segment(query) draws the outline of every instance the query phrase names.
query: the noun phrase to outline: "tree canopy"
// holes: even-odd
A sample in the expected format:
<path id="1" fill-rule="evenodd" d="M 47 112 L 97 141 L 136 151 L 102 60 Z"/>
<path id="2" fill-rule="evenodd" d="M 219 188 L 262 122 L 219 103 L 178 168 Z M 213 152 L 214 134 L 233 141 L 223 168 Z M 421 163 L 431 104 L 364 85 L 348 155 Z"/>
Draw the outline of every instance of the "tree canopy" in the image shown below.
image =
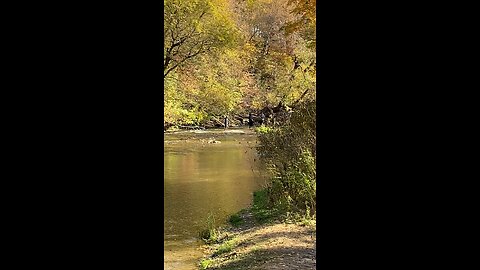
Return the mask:
<path id="1" fill-rule="evenodd" d="M 315 100 L 316 73 L 315 36 L 315 1 L 307 0 L 164 0 L 164 110 L 165 122 L 176 124 L 194 124 L 199 125 L 226 115 L 243 115 L 282 103 L 288 106 L 293 106 L 303 100 Z"/>

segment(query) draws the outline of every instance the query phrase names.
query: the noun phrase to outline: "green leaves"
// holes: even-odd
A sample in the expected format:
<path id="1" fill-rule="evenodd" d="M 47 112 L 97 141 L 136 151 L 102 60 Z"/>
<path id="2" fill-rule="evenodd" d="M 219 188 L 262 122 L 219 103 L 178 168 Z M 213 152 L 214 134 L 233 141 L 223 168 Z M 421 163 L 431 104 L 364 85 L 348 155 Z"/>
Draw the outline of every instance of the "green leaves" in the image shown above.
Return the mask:
<path id="1" fill-rule="evenodd" d="M 281 127 L 266 130 L 258 133 L 260 143 L 257 150 L 265 163 L 272 173 L 272 177 L 269 184 L 268 193 L 271 200 L 275 202 L 280 206 L 289 210 L 315 211 L 316 187 L 316 123 L 315 125 L 316 112 L 315 101 L 301 102 L 292 114 L 290 120 Z"/>

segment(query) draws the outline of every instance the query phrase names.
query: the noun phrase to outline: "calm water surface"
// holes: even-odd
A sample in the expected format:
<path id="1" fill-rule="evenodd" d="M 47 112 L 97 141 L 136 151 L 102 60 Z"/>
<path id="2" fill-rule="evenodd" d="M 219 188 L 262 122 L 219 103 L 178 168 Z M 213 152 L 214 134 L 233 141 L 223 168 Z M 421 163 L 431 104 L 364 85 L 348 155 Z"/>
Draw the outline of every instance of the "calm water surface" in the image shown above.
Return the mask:
<path id="1" fill-rule="evenodd" d="M 198 232 L 205 227 L 206 217 L 212 212 L 218 219 L 225 219 L 230 215 L 246 207 L 251 203 L 253 191 L 257 190 L 263 182 L 264 176 L 258 168 L 258 162 L 254 147 L 256 142 L 256 138 L 252 130 L 244 129 L 229 129 L 231 130 L 187 131 L 164 135 L 164 249 L 165 269 L 174 269 L 178 270 L 197 269 L 196 265 L 202 256 L 200 248 L 201 243 L 198 239 Z M 219 141 L 220 143 L 208 143 L 209 139 Z"/>

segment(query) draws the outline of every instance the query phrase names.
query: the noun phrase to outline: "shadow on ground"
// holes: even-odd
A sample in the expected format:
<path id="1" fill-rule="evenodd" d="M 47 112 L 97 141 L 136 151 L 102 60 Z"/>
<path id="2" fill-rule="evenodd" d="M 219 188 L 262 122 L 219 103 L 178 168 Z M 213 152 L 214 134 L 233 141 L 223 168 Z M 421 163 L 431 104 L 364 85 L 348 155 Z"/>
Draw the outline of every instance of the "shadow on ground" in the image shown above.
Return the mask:
<path id="1" fill-rule="evenodd" d="M 267 270 L 268 269 L 276 270 L 281 269 L 301 269 L 305 270 L 310 269 L 315 269 L 316 263 L 315 248 L 307 248 L 295 247 L 287 248 L 283 247 L 281 248 L 270 248 L 267 250 L 257 250 L 250 252 L 239 258 L 227 262 L 219 266 L 210 268 L 208 269 L 225 270 L 233 270 L 254 269 L 258 270 L 263 269 Z"/>

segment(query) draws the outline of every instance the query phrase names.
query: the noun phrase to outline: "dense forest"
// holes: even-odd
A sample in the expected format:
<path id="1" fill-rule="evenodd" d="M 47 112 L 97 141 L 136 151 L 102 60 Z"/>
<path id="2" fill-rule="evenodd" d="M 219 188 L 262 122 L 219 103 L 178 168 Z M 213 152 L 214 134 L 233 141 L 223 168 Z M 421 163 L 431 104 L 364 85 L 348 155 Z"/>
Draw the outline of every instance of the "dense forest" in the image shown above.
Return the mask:
<path id="1" fill-rule="evenodd" d="M 315 0 L 164 0 L 164 129 L 177 126 L 195 126 L 212 127 L 219 124 L 224 116 L 228 116 L 234 125 L 244 119 L 251 113 L 257 117 L 263 111 L 269 119 L 273 119 L 282 112 L 290 112 L 304 103 L 315 100 L 316 74 L 316 37 Z"/>
<path id="2" fill-rule="evenodd" d="M 251 114 L 255 117 L 265 116 L 265 122 L 256 129 L 259 141 L 257 151 L 272 175 L 266 190 L 271 206 L 289 212 L 302 212 L 310 216 L 316 213 L 316 16 L 315 1 L 307 0 L 164 0 L 165 7 L 164 44 L 164 129 L 182 127 L 223 127 L 223 117 L 228 116 L 232 126 L 238 125 Z"/>

